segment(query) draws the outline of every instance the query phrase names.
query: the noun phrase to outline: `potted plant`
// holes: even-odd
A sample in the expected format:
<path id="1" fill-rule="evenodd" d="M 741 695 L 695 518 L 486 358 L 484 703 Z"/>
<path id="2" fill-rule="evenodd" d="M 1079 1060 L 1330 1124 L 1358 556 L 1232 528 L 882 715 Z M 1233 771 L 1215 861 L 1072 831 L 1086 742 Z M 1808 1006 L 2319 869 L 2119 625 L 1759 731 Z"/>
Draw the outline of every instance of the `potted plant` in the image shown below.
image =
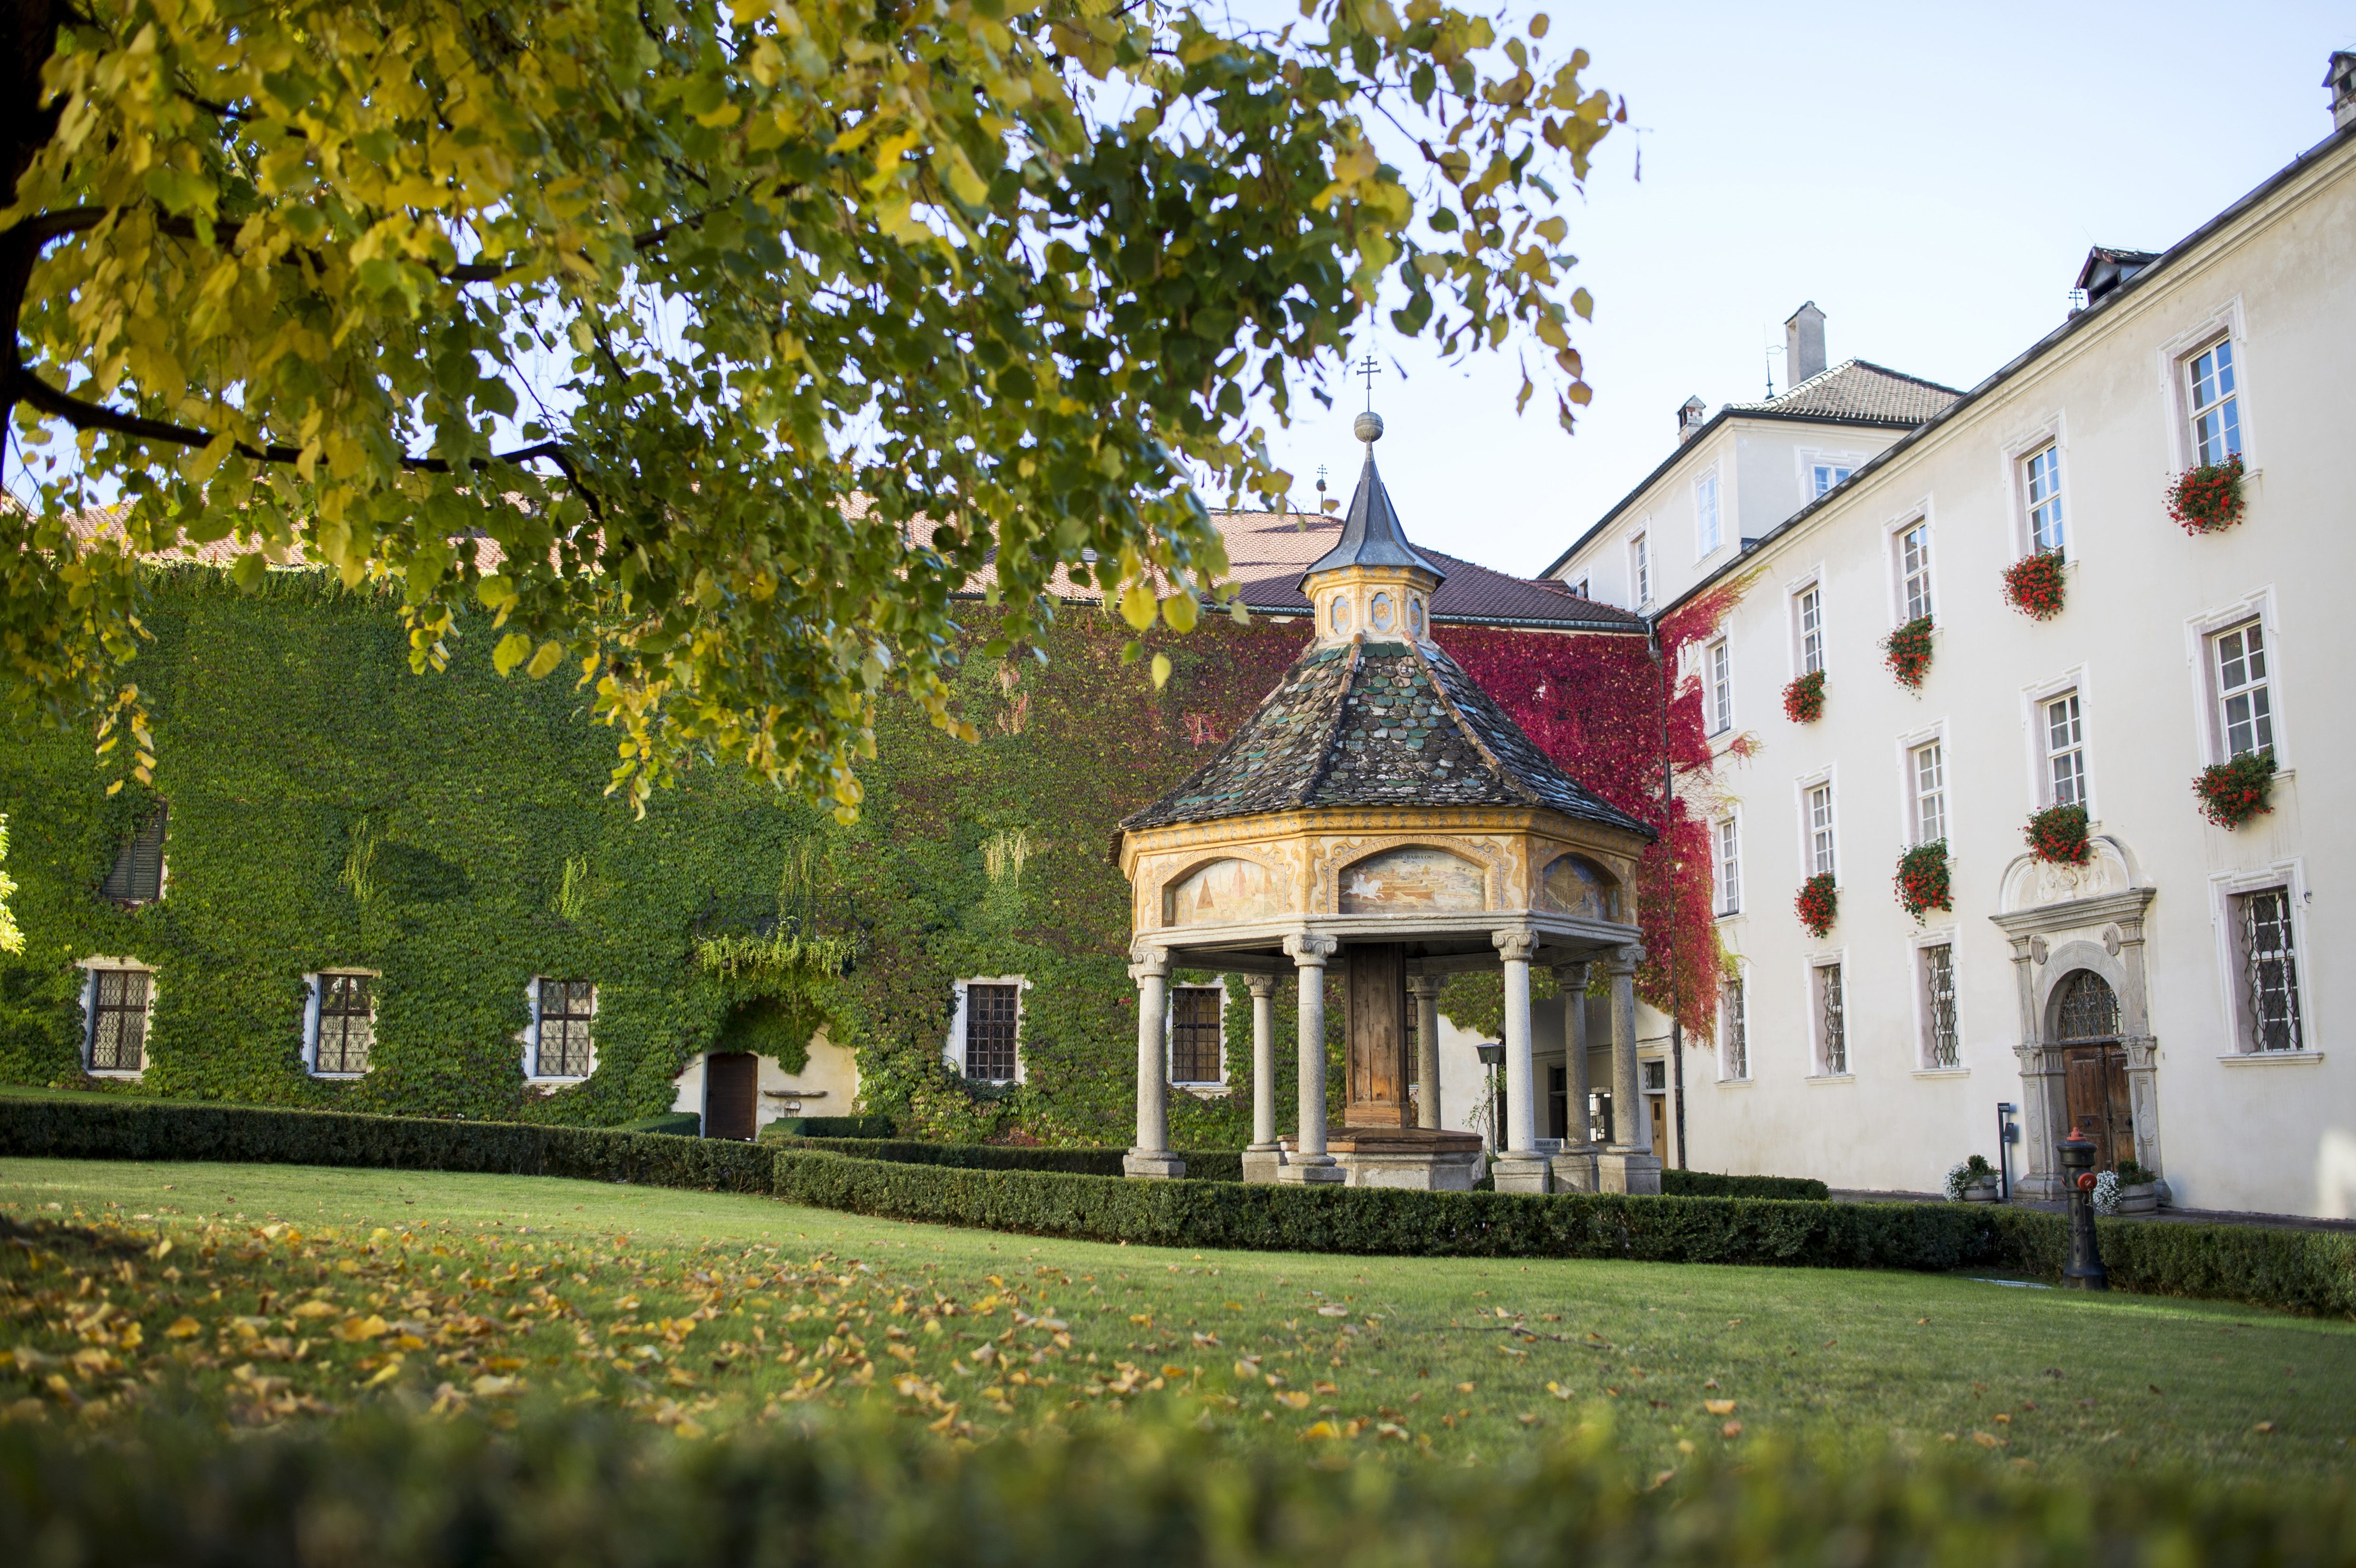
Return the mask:
<path id="1" fill-rule="evenodd" d="M 1881 644 L 1887 667 L 1901 685 L 1912 691 L 1918 691 L 1932 660 L 1933 623 L 1932 616 L 1926 615 L 1914 618 L 1893 631 Z"/>
<path id="2" fill-rule="evenodd" d="M 2247 507 L 2243 486 L 2245 465 L 2237 453 L 2222 463 L 2199 465 L 2176 477 L 2167 492 L 2167 507 L 2169 517 L 2194 536 L 2222 530 L 2242 521 Z"/>
<path id="3" fill-rule="evenodd" d="M 1795 910 L 1802 923 L 1813 937 L 1821 938 L 1830 931 L 1836 918 L 1837 902 L 1837 890 L 1834 873 L 1823 872 L 1812 876 L 1804 881 L 1795 900 Z"/>
<path id="4" fill-rule="evenodd" d="M 1953 910 L 1946 842 L 1942 839 L 1909 849 L 1899 858 L 1893 882 L 1899 903 L 1920 924 L 1930 909 Z"/>
<path id="5" fill-rule="evenodd" d="M 2159 1176 L 2131 1159 L 2119 1161 L 2115 1172 L 2118 1183 L 2116 1211 L 2119 1214 L 2143 1214 L 2156 1212 L 2159 1205 Z"/>
<path id="6" fill-rule="evenodd" d="M 2092 856 L 2088 816 L 2083 805 L 2053 805 L 2029 815 L 2023 833 L 2029 849 L 2038 859 L 2054 864 L 2084 865 Z"/>
<path id="7" fill-rule="evenodd" d="M 1800 677 L 1787 684 L 1783 695 L 1783 709 L 1788 720 L 1797 723 L 1812 723 L 1821 717 L 1825 702 L 1826 673 L 1818 669 Z"/>
<path id="8" fill-rule="evenodd" d="M 2193 786 L 2206 819 L 2218 826 L 2231 829 L 2271 810 L 2270 791 L 2276 764 L 2270 748 L 2260 752 L 2241 753 L 2225 763 L 2211 766 L 2194 778 Z"/>
<path id="9" fill-rule="evenodd" d="M 1946 1197 L 1952 1201 L 1978 1202 L 1995 1202 L 1998 1200 L 1998 1176 L 1995 1168 L 1982 1156 L 1976 1153 L 1951 1168 L 1945 1181 Z"/>
<path id="10" fill-rule="evenodd" d="M 2064 557 L 2057 550 L 2041 550 L 2019 560 L 2002 571 L 2005 597 L 2016 609 L 2036 620 L 2048 620 L 2058 614 L 2063 607 L 2066 583 Z"/>

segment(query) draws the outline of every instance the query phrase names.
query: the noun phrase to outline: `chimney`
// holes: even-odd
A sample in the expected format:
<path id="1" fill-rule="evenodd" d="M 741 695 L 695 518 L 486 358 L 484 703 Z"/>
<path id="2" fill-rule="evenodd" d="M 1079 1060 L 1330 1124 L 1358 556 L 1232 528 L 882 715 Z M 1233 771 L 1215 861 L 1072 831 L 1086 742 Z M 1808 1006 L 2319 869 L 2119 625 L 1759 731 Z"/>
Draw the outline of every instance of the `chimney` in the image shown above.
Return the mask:
<path id="1" fill-rule="evenodd" d="M 1677 410 L 1678 428 L 1678 441 L 1681 445 L 1697 434 L 1707 421 L 1707 407 L 1697 396 L 1692 396 Z"/>
<path id="2" fill-rule="evenodd" d="M 2335 130 L 2344 129 L 2356 123 L 2356 51 L 2336 51 L 2329 58 L 2324 85 L 2331 90 L 2331 103 Z"/>
<path id="3" fill-rule="evenodd" d="M 1824 314 L 1812 301 L 1803 304 L 1785 324 L 1787 389 L 1821 373 L 1827 368 Z"/>

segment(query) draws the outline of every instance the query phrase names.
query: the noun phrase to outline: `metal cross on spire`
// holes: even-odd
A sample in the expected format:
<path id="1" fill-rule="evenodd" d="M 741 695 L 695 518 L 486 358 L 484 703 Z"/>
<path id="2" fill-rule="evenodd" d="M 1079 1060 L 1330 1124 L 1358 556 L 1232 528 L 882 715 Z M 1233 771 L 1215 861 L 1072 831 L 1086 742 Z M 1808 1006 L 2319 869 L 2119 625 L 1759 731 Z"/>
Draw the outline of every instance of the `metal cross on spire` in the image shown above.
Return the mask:
<path id="1" fill-rule="evenodd" d="M 1355 368 L 1353 372 L 1362 375 L 1365 383 L 1367 410 L 1371 411 L 1371 384 L 1373 379 L 1380 371 L 1380 366 L 1370 351 Z"/>

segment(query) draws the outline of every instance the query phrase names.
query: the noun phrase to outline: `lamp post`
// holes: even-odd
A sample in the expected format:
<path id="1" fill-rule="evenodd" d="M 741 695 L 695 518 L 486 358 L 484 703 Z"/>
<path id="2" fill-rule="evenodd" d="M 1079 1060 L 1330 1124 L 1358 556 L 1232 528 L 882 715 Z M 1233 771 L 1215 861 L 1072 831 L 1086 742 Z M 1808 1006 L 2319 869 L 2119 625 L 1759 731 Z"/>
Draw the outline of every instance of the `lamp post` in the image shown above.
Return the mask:
<path id="1" fill-rule="evenodd" d="M 1505 1061 L 1505 1047 L 1503 1042 L 1483 1042 L 1476 1045 L 1476 1053 L 1487 1074 L 1490 1105 L 1492 1153 L 1502 1152 L 1505 1147 L 1504 1131 L 1507 1124 L 1504 1093 L 1497 1083 L 1498 1071 Z"/>
<path id="2" fill-rule="evenodd" d="M 2070 1260 L 2062 1275 L 2063 1287 L 2093 1291 L 2107 1290 L 2107 1275 L 2101 1259 L 2093 1204 L 2096 1146 L 2074 1126 L 2068 1136 L 2055 1145 L 2067 1184 L 2071 1228 Z"/>

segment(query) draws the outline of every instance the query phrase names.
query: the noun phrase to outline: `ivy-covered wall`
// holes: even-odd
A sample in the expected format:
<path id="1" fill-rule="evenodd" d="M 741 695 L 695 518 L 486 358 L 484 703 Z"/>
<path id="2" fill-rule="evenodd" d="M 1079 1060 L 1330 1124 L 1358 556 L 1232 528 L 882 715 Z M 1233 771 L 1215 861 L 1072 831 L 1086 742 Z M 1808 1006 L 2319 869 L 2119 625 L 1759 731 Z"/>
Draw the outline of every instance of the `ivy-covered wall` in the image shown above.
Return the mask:
<path id="1" fill-rule="evenodd" d="M 731 989 L 692 956 L 697 935 L 746 932 L 776 909 L 783 878 L 804 926 L 852 944 L 851 968 L 825 995 L 831 1038 L 857 1051 L 864 1101 L 916 1136 L 1120 1144 L 1133 1126 L 1135 1001 L 1127 972 L 1128 892 L 1108 853 L 1115 823 L 1197 766 L 1272 686 L 1307 635 L 1299 623 L 1208 621 L 1192 635 L 1162 641 L 1174 672 L 1162 691 L 1119 656 L 1129 634 L 1088 608 L 1067 610 L 1043 649 L 960 666 L 958 700 L 984 738 L 975 746 L 942 735 L 905 705 L 884 709 L 862 818 L 844 827 L 713 765 L 654 801 L 643 821 L 604 793 L 614 745 L 564 678 L 497 677 L 483 625 L 461 622 L 447 674 L 412 677 L 392 604 L 309 572 L 273 573 L 257 594 L 193 567 L 159 574 L 137 677 L 156 717 L 156 793 L 170 802 L 167 897 L 126 912 L 95 892 L 150 801 L 102 795 L 86 735 L 20 731 L 0 751 L 0 813 L 10 817 L 25 954 L 0 957 L 0 1079 L 42 1083 L 79 1076 L 79 957 L 134 956 L 159 972 L 142 1093 L 613 1125 L 669 1108 L 677 1070 L 731 1029 Z M 1023 1084 L 1002 1092 L 969 1088 L 941 1064 L 956 979 L 1023 975 Z M 373 1071 L 351 1083 L 311 1079 L 300 1061 L 305 975 L 333 966 L 380 971 Z M 587 1083 L 542 1095 L 523 1083 L 520 1042 L 533 975 L 595 979 L 597 1071 Z M 1173 1098 L 1176 1147 L 1237 1147 L 1248 1138 L 1249 995 L 1234 980 L 1226 1014 L 1231 1099 Z M 1528 633 L 1482 646 L 1544 659 L 1588 640 Z M 1288 985 L 1275 1000 L 1280 1065 L 1291 1062 L 1296 998 Z M 1635 703 L 1657 689 L 1650 663 L 1614 648 Z M 1295 1077 L 1280 1070 L 1280 1121 L 1290 1125 Z M 987 639 L 991 613 L 972 607 L 971 647 Z"/>

